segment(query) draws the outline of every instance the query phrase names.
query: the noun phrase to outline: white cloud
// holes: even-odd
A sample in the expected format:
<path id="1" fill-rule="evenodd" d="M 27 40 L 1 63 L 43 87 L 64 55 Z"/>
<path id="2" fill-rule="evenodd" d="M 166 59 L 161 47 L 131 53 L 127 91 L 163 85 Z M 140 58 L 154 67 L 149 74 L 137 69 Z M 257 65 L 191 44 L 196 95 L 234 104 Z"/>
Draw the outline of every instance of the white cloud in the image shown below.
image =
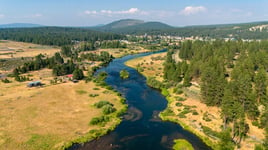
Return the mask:
<path id="1" fill-rule="evenodd" d="M 180 13 L 180 14 L 188 16 L 186 15 L 192 15 L 204 12 L 208 11 L 207 10 L 207 8 L 203 6 L 188 6 L 184 8 Z"/>
<path id="2" fill-rule="evenodd" d="M 6 16 L 4 14 L 0 14 L 0 18 L 4 18 Z"/>
<path id="3" fill-rule="evenodd" d="M 139 12 L 141 11 L 137 8 L 130 8 L 129 10 L 123 11 L 118 11 L 114 13 L 121 14 L 134 14 Z"/>
<path id="4" fill-rule="evenodd" d="M 84 11 L 84 14 L 89 15 L 99 15 L 97 14 L 106 15 L 117 15 L 132 14 L 144 14 L 147 12 L 143 11 L 142 11 L 137 8 L 131 8 L 127 10 L 114 11 L 110 10 L 103 10 L 97 11 L 93 10 L 95 11 L 90 11 L 88 10 Z"/>
<path id="5" fill-rule="evenodd" d="M 87 10 L 83 13 L 87 15 L 97 14 L 97 11 L 89 11 Z"/>
<path id="6" fill-rule="evenodd" d="M 43 15 L 38 13 L 31 16 L 34 18 L 42 17 Z"/>

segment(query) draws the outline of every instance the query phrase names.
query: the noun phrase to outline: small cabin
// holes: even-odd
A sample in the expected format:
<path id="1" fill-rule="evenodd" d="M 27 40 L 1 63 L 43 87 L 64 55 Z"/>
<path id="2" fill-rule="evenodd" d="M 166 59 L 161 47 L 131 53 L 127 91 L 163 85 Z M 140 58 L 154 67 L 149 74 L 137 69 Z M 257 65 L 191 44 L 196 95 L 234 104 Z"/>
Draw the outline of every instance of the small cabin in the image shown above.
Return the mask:
<path id="1" fill-rule="evenodd" d="M 33 81 L 35 82 L 31 82 L 27 84 L 27 87 L 34 87 L 41 86 L 42 85 L 41 81 Z"/>
<path id="2" fill-rule="evenodd" d="M 70 74 L 66 75 L 66 79 L 67 78 L 70 80 L 74 79 L 73 78 L 73 74 Z"/>

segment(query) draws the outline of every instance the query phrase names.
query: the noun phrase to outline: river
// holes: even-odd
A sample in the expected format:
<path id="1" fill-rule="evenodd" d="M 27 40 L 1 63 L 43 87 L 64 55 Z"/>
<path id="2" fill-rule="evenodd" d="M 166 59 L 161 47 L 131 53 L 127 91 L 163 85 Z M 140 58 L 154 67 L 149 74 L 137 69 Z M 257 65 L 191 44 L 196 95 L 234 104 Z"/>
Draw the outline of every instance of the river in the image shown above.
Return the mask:
<path id="1" fill-rule="evenodd" d="M 108 73 L 106 83 L 114 88 L 124 96 L 127 100 L 128 110 L 121 123 L 116 129 L 108 134 L 101 137 L 100 138 L 81 145 L 76 145 L 69 149 L 94 150 L 107 150 L 111 149 L 120 150 L 161 150 L 172 149 L 174 139 L 185 139 L 192 144 L 195 150 L 207 150 L 211 149 L 195 135 L 183 129 L 180 125 L 169 122 L 163 122 L 158 116 L 159 112 L 163 111 L 167 105 L 167 101 L 164 96 L 162 96 L 160 92 L 146 85 L 146 78 L 134 69 L 124 65 L 125 62 L 131 59 L 152 54 L 152 52 L 127 56 L 113 60 L 108 66 L 97 71 L 99 72 L 104 71 Z M 119 73 L 123 69 L 127 70 L 131 76 L 127 79 L 121 79 Z"/>

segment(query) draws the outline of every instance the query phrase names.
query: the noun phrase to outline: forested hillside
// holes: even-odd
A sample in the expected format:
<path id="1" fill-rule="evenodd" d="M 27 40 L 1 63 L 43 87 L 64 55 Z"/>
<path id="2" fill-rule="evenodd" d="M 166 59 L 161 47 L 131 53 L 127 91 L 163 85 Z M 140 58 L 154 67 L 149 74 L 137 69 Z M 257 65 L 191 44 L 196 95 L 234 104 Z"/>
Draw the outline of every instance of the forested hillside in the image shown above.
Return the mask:
<path id="1" fill-rule="evenodd" d="M 186 88 L 194 82 L 200 85 L 201 91 L 201 101 L 209 106 L 216 106 L 221 108 L 222 127 L 221 142 L 221 149 L 232 149 L 236 144 L 239 148 L 239 144 L 246 138 L 250 129 L 248 123 L 251 123 L 255 126 L 262 128 L 266 131 L 266 138 L 263 142 L 263 146 L 257 146 L 260 148 L 267 149 L 268 145 L 268 97 L 267 93 L 268 63 L 268 41 L 256 42 L 244 42 L 240 41 L 232 42 L 226 42 L 218 40 L 214 42 L 188 41 L 181 44 L 181 48 L 179 50 L 179 57 L 183 60 L 175 60 L 173 56 L 175 55 L 177 50 L 170 50 L 168 53 L 165 64 L 164 73 L 164 78 L 171 83 L 176 84 L 181 81 Z"/>
<path id="2" fill-rule="evenodd" d="M 16 41 L 33 43 L 37 44 L 48 45 L 54 45 L 58 46 L 67 45 L 73 44 L 78 41 L 91 41 L 106 40 L 110 40 L 123 39 L 124 37 L 125 36 L 111 33 L 106 33 L 95 31 L 94 31 L 87 29 L 76 28 L 54 27 L 40 27 L 38 28 L 18 28 L 0 29 L 0 39 L 5 40 L 12 40 Z"/>
<path id="3" fill-rule="evenodd" d="M 247 39 L 267 39 L 268 37 L 267 30 L 268 32 L 267 22 L 258 22 L 248 23 L 232 24 L 210 25 L 194 26 L 176 27 L 170 26 L 164 23 L 158 22 L 144 22 L 140 20 L 126 19 L 124 20 L 119 20 L 103 26 L 90 28 L 90 29 L 100 31 L 117 33 L 121 34 L 142 35 L 146 34 L 149 35 L 167 35 L 185 37 L 190 37 L 195 36 L 193 37 L 214 38 L 226 38 Z"/>

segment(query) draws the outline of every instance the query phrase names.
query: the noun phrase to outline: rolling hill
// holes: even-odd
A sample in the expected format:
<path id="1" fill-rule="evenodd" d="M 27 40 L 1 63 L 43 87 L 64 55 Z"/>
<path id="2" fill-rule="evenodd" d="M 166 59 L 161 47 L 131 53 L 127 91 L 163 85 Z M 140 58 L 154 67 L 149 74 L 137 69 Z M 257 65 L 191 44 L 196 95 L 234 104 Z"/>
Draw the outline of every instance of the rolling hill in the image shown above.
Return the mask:
<path id="1" fill-rule="evenodd" d="M 123 34 L 134 34 L 135 32 L 139 32 L 141 31 L 146 33 L 147 32 L 164 30 L 171 29 L 173 29 L 174 28 L 166 24 L 159 22 L 145 22 L 141 20 L 129 19 L 124 19 L 122 20 L 116 21 L 100 27 L 93 27 L 92 29 L 100 31 L 109 32 L 111 32 Z"/>

